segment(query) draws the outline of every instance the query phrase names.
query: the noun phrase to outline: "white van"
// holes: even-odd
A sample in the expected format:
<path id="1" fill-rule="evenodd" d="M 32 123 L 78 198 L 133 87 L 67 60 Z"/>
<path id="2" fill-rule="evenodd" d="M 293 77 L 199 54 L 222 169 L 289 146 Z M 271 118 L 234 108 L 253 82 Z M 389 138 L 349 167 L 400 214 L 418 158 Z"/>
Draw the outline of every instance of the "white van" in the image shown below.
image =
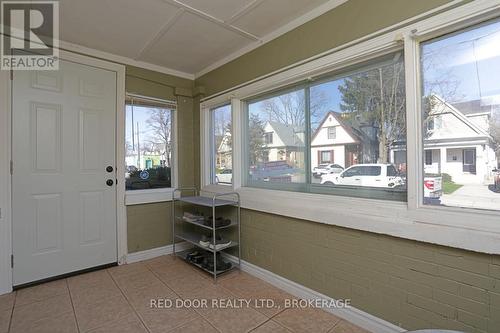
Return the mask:
<path id="1" fill-rule="evenodd" d="M 374 187 L 393 188 L 397 186 L 403 185 L 403 181 L 393 164 L 357 164 L 346 169 L 339 174 L 326 174 L 321 177 L 321 184 L 326 185 L 344 185 L 361 186 Z"/>

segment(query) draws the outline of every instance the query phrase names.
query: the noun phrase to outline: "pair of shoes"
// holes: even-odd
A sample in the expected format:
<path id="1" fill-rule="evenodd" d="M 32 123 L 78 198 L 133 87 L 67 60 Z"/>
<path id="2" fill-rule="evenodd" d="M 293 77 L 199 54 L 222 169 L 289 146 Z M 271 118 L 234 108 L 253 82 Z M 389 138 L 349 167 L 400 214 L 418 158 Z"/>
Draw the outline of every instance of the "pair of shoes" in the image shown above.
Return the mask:
<path id="1" fill-rule="evenodd" d="M 232 244 L 231 240 L 227 240 L 223 238 L 219 235 L 217 235 L 215 241 L 215 246 L 213 243 L 213 239 L 209 244 L 209 248 L 212 249 L 218 250 L 224 248 Z"/>
<path id="2" fill-rule="evenodd" d="M 230 269 L 233 265 L 229 262 L 224 261 L 218 253 L 216 256 L 216 270 L 219 271 L 224 271 Z M 209 255 L 203 259 L 202 266 L 204 268 L 210 271 L 214 271 L 213 255 Z"/>
<path id="3" fill-rule="evenodd" d="M 231 224 L 231 220 L 229 219 L 225 219 L 221 217 L 217 217 L 215 220 L 215 226 L 216 228 L 223 227 L 227 226 Z M 213 216 L 211 216 L 202 223 L 207 226 L 213 226 Z"/>
<path id="4" fill-rule="evenodd" d="M 195 223 L 204 223 L 205 218 L 204 217 L 202 213 L 194 213 L 184 212 L 182 219 L 188 222 Z"/>

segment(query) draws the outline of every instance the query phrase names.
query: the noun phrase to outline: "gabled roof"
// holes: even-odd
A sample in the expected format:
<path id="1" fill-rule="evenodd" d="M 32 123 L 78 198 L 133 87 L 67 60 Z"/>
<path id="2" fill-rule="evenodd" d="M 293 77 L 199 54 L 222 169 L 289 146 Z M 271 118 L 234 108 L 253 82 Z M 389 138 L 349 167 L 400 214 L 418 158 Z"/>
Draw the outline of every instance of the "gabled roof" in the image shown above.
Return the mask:
<path id="1" fill-rule="evenodd" d="M 435 100 L 436 100 L 442 105 L 451 113 L 457 117 L 462 122 L 469 127 L 478 134 L 492 139 L 492 138 L 489 133 L 477 125 L 472 122 L 471 120 L 455 107 L 451 104 L 447 102 L 442 98 L 439 96 L 434 94 L 430 97 Z M 436 109 L 432 109 L 434 110 L 431 110 L 431 115 L 434 114 L 438 114 Z"/>
<path id="2" fill-rule="evenodd" d="M 352 139 L 354 142 L 358 143 L 363 140 L 360 139 L 360 135 L 357 134 L 355 129 L 351 126 L 345 123 L 341 118 L 340 114 L 336 112 L 332 111 L 329 111 L 325 116 L 313 134 L 311 142 L 313 142 L 316 137 L 319 133 L 323 127 L 324 124 L 330 116 L 334 117 L 335 119 L 339 124 L 349 135 Z"/>
<path id="3" fill-rule="evenodd" d="M 297 133 L 304 133 L 304 130 L 293 126 L 287 125 L 277 122 L 272 121 L 268 121 L 268 123 L 273 129 L 277 136 L 278 136 L 285 146 L 295 146 L 304 144 L 303 139 L 298 136 Z"/>

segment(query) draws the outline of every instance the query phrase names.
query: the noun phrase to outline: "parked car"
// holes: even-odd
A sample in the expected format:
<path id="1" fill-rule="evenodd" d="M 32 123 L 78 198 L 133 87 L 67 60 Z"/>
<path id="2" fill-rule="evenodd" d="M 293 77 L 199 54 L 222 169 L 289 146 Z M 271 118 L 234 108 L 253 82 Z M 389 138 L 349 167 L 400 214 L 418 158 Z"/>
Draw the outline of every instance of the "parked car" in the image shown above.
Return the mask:
<path id="1" fill-rule="evenodd" d="M 393 164 L 357 164 L 346 169 L 339 174 L 324 174 L 321 178 L 321 184 L 328 185 L 345 185 L 360 186 L 375 187 L 392 188 L 403 185 L 403 181 Z"/>
<path id="2" fill-rule="evenodd" d="M 225 184 L 223 183 L 230 184 L 232 183 L 232 169 L 225 169 L 216 174 L 216 183 L 220 183 Z"/>
<path id="3" fill-rule="evenodd" d="M 424 176 L 424 204 L 441 204 L 440 199 L 443 193 L 442 188 L 442 176 Z"/>
<path id="4" fill-rule="evenodd" d="M 337 164 L 319 164 L 318 166 L 313 168 L 313 176 L 320 179 L 321 175 L 334 173 L 335 174 L 340 174 L 344 169 L 343 167 Z"/>
<path id="5" fill-rule="evenodd" d="M 284 183 L 291 182 L 294 176 L 301 173 L 301 170 L 289 165 L 287 161 L 271 161 L 269 162 L 265 162 L 256 166 L 251 167 L 250 171 L 250 175 L 251 179 L 255 181 L 276 182 L 282 182 Z"/>
<path id="6" fill-rule="evenodd" d="M 494 182 L 495 190 L 500 190 L 500 169 L 495 169 L 493 170 Z"/>

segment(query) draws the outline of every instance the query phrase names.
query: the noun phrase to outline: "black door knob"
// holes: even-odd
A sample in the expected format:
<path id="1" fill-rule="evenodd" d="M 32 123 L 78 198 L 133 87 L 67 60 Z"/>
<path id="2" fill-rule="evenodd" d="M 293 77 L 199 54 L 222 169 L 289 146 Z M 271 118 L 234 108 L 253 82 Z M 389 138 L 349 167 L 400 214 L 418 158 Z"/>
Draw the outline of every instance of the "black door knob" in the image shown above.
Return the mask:
<path id="1" fill-rule="evenodd" d="M 108 179 L 106 182 L 107 185 L 109 186 L 113 186 L 114 182 L 112 179 Z"/>
<path id="2" fill-rule="evenodd" d="M 107 166 L 106 169 L 107 172 L 110 173 L 114 171 L 112 170 L 114 170 L 112 166 Z"/>

